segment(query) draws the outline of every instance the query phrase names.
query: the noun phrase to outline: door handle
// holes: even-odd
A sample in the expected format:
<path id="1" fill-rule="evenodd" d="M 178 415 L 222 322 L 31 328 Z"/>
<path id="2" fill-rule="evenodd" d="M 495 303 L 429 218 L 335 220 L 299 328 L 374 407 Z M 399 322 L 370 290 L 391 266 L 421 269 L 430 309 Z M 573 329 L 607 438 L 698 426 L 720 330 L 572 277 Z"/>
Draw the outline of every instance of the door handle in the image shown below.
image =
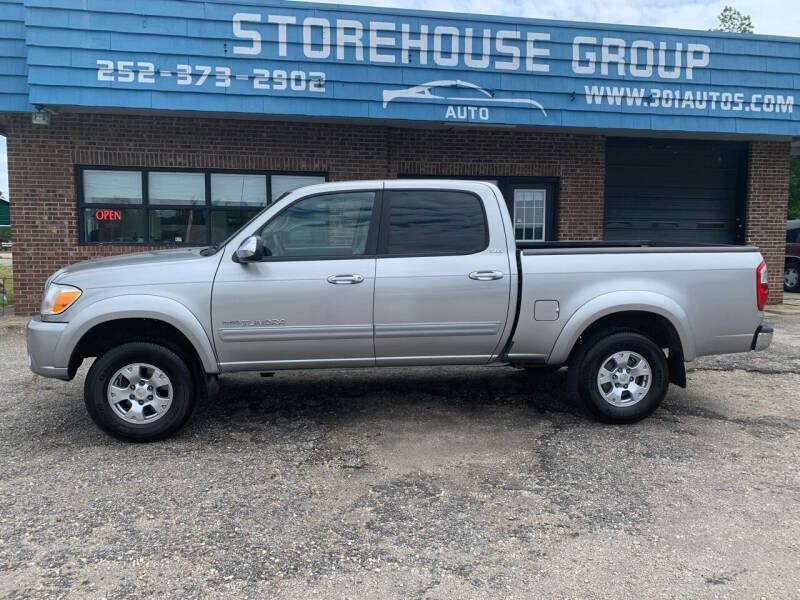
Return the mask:
<path id="1" fill-rule="evenodd" d="M 337 285 L 350 284 L 355 284 L 360 283 L 364 281 L 364 277 L 362 275 L 354 274 L 347 274 L 345 275 L 333 275 L 328 277 L 327 280 L 329 283 Z"/>
<path id="2" fill-rule="evenodd" d="M 470 279 L 481 281 L 497 280 L 503 278 L 504 274 L 500 271 L 474 271 L 468 274 Z"/>

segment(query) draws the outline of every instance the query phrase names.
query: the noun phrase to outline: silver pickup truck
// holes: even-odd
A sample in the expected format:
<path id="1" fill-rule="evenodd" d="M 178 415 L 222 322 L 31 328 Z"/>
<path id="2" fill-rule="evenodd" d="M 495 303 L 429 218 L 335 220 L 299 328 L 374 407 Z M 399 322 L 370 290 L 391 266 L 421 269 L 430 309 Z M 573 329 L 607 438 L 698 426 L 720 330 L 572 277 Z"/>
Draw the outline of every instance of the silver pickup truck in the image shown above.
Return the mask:
<path id="1" fill-rule="evenodd" d="M 584 242 L 514 242 L 527 233 L 516 231 L 498 187 L 478 181 L 395 180 L 327 183 L 295 190 L 271 205 L 219 246 L 146 252 L 83 262 L 57 271 L 47 281 L 40 315 L 27 324 L 30 369 L 42 376 L 71 380 L 85 358 L 96 357 L 85 379 L 85 403 L 92 418 L 105 432 L 129 440 L 156 440 L 175 432 L 187 421 L 198 398 L 213 392 L 220 373 L 291 369 L 504 363 L 525 368 L 569 366 L 567 385 L 595 417 L 608 422 L 627 423 L 642 419 L 657 408 L 671 383 L 686 386 L 684 363 L 703 355 L 761 350 L 770 344 L 773 331 L 761 322 L 768 295 L 766 266 L 757 248 Z M 518 210 L 537 210 L 534 203 Z"/>

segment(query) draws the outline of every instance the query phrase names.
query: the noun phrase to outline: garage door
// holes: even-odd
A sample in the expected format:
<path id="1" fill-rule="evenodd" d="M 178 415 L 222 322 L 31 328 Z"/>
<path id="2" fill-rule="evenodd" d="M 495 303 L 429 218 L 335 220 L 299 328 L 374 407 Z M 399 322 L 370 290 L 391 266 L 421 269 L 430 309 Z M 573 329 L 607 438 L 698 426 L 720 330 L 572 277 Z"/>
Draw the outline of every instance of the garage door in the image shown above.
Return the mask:
<path id="1" fill-rule="evenodd" d="M 604 237 L 608 240 L 644 240 L 735 244 L 744 242 L 744 208 L 746 199 L 747 143 L 623 138 L 608 138 L 606 149 L 606 172 Z"/>

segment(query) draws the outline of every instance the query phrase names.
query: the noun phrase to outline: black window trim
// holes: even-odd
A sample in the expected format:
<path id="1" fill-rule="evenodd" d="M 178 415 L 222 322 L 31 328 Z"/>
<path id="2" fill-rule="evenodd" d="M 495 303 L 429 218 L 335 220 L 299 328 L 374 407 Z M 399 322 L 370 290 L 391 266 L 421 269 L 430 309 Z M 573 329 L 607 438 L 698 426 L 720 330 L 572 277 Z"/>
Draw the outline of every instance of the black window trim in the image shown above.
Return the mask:
<path id="1" fill-rule="evenodd" d="M 458 251 L 452 252 L 428 252 L 395 254 L 387 252 L 390 212 L 390 201 L 383 201 L 376 258 L 410 258 L 452 256 L 468 256 L 482 253 L 488 249 L 490 243 L 489 222 L 484 203 L 479 194 L 462 189 L 440 188 L 433 190 L 423 187 L 418 188 L 392 188 L 384 190 L 384 195 L 394 192 L 431 192 L 429 191 L 462 193 L 475 197 L 478 201 L 483 216 L 484 228 L 484 244 L 482 248 L 469 252 Z"/>
<path id="2" fill-rule="evenodd" d="M 313 255 L 292 257 L 282 256 L 264 256 L 260 262 L 296 262 L 316 260 L 328 261 L 337 260 L 375 259 L 376 255 L 376 250 L 378 243 L 378 237 L 380 232 L 384 190 L 379 187 L 375 188 L 347 189 L 322 192 L 301 196 L 283 208 L 255 231 L 252 235 L 260 236 L 264 228 L 271 222 L 297 203 L 312 198 L 320 196 L 335 195 L 354 193 L 367 193 L 371 192 L 375 194 L 372 213 L 369 225 L 369 229 L 364 253 L 356 255 Z M 231 258 L 235 261 L 235 255 Z"/>
<path id="3" fill-rule="evenodd" d="M 74 168 L 78 225 L 77 232 L 79 246 L 127 246 L 150 247 L 199 247 L 212 245 L 211 215 L 215 212 L 230 212 L 246 210 L 256 210 L 255 216 L 273 203 L 272 196 L 272 176 L 310 176 L 323 177 L 325 182 L 329 181 L 329 173 L 321 171 L 298 171 L 185 167 L 165 167 L 76 164 Z M 84 209 L 133 209 L 142 211 L 144 215 L 144 242 L 92 242 L 85 239 Z M 104 203 L 85 203 L 84 198 L 83 172 L 92 170 L 103 171 L 127 171 L 140 172 L 142 180 L 142 202 L 138 204 Z M 205 184 L 205 204 L 150 204 L 149 199 L 149 172 L 203 173 Z M 150 237 L 150 215 L 153 210 L 198 210 L 202 212 L 206 223 L 206 235 L 203 243 L 173 242 L 162 242 L 152 241 Z M 267 204 L 263 206 L 244 205 L 232 206 L 219 206 L 211 203 L 211 174 L 262 175 L 266 177 Z"/>

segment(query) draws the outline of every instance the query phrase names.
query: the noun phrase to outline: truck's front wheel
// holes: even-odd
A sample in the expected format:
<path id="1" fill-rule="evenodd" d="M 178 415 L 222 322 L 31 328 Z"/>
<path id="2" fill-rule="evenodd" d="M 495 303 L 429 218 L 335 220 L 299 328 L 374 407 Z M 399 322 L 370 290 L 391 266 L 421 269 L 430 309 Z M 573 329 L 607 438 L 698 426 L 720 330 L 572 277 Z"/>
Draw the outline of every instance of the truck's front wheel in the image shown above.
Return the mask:
<path id="1" fill-rule="evenodd" d="M 570 363 L 568 375 L 570 386 L 590 412 L 600 420 L 613 423 L 631 423 L 647 417 L 659 406 L 666 394 L 669 383 L 667 359 L 663 351 L 649 338 L 639 333 L 630 331 L 619 331 L 614 333 L 596 336 L 584 342 Z"/>
<path id="2" fill-rule="evenodd" d="M 131 441 L 154 441 L 168 436 L 180 429 L 190 416 L 195 404 L 195 384 L 190 368 L 175 352 L 161 345 L 147 342 L 130 342 L 112 349 L 101 356 L 94 362 L 87 375 L 85 382 L 85 402 L 90 415 L 97 425 L 112 436 Z"/>

